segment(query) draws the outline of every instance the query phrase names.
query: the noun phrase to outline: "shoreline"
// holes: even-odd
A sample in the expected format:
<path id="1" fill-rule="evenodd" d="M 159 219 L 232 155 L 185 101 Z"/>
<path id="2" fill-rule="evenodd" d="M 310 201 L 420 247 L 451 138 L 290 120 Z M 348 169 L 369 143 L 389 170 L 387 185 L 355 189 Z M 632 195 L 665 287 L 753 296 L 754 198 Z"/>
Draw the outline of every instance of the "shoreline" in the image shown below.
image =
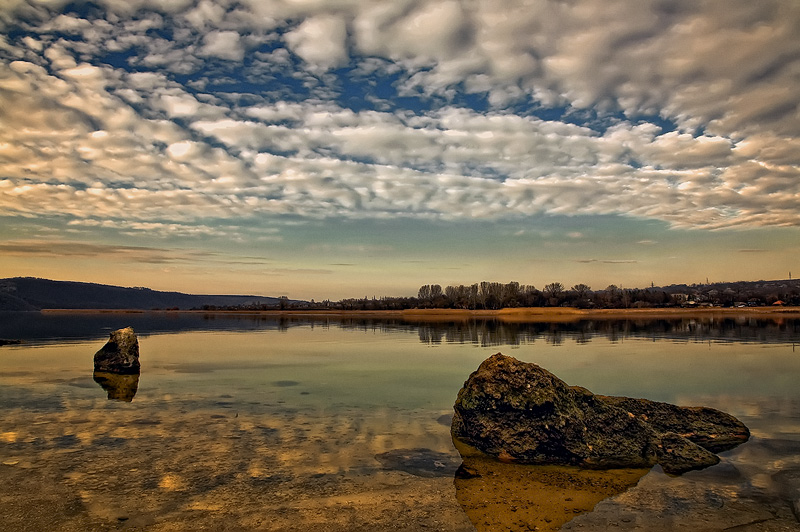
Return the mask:
<path id="1" fill-rule="evenodd" d="M 580 309 L 569 307 L 522 307 L 492 310 L 440 309 L 370 310 L 153 310 L 129 309 L 43 309 L 38 312 L 44 314 L 182 314 L 231 315 L 247 315 L 295 318 L 299 317 L 320 318 L 402 319 L 406 321 L 461 321 L 495 319 L 504 322 L 530 323 L 545 322 L 574 322 L 584 320 L 644 320 L 686 318 L 709 319 L 738 318 L 760 318 L 765 319 L 800 318 L 800 307 L 691 308 L 607 309 Z"/>

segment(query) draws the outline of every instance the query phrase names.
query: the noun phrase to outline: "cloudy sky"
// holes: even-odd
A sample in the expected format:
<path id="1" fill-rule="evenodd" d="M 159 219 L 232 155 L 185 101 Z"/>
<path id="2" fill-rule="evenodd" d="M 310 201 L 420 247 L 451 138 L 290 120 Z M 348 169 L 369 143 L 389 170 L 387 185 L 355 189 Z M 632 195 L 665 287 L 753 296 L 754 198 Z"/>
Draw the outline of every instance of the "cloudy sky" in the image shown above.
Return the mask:
<path id="1" fill-rule="evenodd" d="M 415 294 L 420 285 L 514 280 L 539 287 L 551 281 L 632 287 L 725 280 L 777 279 L 800 275 L 800 6 L 796 0 L 413 0 L 98 0 L 92 3 L 57 0 L 0 0 L 0 276 L 34 276 L 206 293 L 250 293 L 315 299 Z"/>

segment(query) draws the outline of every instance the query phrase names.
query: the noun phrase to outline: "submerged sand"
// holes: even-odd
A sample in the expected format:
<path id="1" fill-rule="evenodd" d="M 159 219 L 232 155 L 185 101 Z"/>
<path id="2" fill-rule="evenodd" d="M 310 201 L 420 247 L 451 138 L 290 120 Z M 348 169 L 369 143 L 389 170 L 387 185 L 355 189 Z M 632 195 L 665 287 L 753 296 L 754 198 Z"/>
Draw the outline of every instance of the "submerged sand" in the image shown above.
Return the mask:
<path id="1" fill-rule="evenodd" d="M 374 457 L 377 452 L 426 441 L 435 448 L 442 440 L 437 419 L 410 421 L 392 411 L 338 415 L 318 412 L 215 409 L 190 411 L 175 406 L 148 413 L 126 404 L 109 402 L 92 408 L 39 414 L 22 409 L 7 411 L 0 423 L 0 503 L 4 530 L 11 532 L 50 530 L 68 532 L 127 530 L 162 532 L 197 530 L 232 531 L 342 531 L 417 530 L 470 531 L 473 526 L 455 499 L 452 476 L 426 478 L 384 468 Z M 441 446 L 439 452 L 457 453 Z"/>
<path id="2" fill-rule="evenodd" d="M 780 531 L 800 530 L 792 505 L 800 501 L 800 442 L 756 439 L 725 455 L 722 465 L 678 477 L 667 477 L 659 469 L 592 471 L 566 467 L 513 465 L 466 453 L 462 471 L 437 471 L 437 463 L 416 474 L 376 459 L 379 454 L 400 449 L 448 457 L 447 468 L 460 461 L 441 416 L 410 416 L 393 408 L 370 412 L 267 408 L 243 405 L 221 405 L 214 408 L 194 408 L 188 403 L 138 409 L 128 403 L 72 400 L 62 412 L 8 407 L 0 423 L 0 504 L 4 530 L 11 532 L 51 530 L 70 532 L 125 530 L 163 532 L 194 530 L 237 531 L 465 531 L 629 530 L 634 531 L 703 530 Z"/>

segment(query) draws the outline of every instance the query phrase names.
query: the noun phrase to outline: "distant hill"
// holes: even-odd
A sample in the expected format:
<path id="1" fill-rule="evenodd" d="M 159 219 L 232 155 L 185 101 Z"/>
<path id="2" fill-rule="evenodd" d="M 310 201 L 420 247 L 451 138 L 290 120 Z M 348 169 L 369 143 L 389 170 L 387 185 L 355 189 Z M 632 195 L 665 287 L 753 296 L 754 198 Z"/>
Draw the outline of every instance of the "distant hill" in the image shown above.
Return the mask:
<path id="1" fill-rule="evenodd" d="M 0 310 L 17 311 L 48 309 L 133 309 L 142 310 L 179 308 L 185 310 L 207 306 L 226 307 L 249 306 L 276 306 L 280 304 L 280 298 L 272 297 L 229 295 L 195 295 L 176 292 L 165 292 L 142 288 L 129 288 L 100 284 L 52 280 L 24 277 L 0 279 Z"/>

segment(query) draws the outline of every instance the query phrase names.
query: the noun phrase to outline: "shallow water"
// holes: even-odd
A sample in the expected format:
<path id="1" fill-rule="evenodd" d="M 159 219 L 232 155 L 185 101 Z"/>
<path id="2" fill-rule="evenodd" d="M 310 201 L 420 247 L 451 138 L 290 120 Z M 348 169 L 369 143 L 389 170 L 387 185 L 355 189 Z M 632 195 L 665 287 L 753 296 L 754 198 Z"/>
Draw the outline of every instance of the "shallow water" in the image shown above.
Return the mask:
<path id="1" fill-rule="evenodd" d="M 800 495 L 800 355 L 798 322 L 644 322 L 508 325 L 491 322 L 416 324 L 362 320 L 277 320 L 258 317 L 114 315 L 28 317 L 0 327 L 0 337 L 21 337 L 26 343 L 0 347 L 0 509 L 6 530 L 474 530 L 521 530 L 563 522 L 565 530 L 674 530 L 797 530 Z M 564 508 L 542 503 L 560 495 L 532 490 L 511 490 L 520 500 L 494 497 L 498 489 L 453 481 L 460 459 L 449 436 L 449 418 L 458 388 L 483 359 L 498 351 L 541 365 L 568 382 L 601 393 L 716 407 L 736 415 L 752 429 L 752 441 L 724 454 L 721 465 L 677 477 L 666 476 L 657 467 L 643 475 L 636 485 L 587 508 Z M 105 342 L 107 331 L 132 323 L 139 333 L 142 373 L 134 388 L 113 400 L 92 376 L 92 356 Z M 529 484 L 536 467 L 483 475 L 485 480 Z M 573 512 L 551 517 L 541 512 Z M 534 526 L 528 514 L 542 519 Z"/>

